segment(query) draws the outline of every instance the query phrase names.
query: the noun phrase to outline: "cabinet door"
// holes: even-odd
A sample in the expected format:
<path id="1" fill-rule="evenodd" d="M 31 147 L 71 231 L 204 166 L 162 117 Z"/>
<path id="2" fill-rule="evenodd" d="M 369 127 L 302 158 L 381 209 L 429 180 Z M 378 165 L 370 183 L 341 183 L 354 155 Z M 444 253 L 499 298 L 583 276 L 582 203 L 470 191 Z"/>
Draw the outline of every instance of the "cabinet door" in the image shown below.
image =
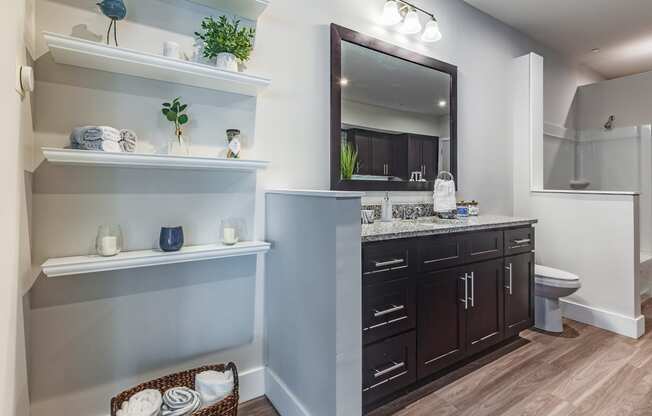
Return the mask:
<path id="1" fill-rule="evenodd" d="M 372 170 L 374 175 L 387 176 L 389 173 L 389 168 L 391 164 L 392 148 L 391 139 L 390 139 L 383 135 L 375 135 L 372 140 Z"/>
<path id="2" fill-rule="evenodd" d="M 519 255 L 505 258 L 505 286 L 504 290 L 505 296 L 505 337 L 511 337 L 516 336 L 522 331 L 534 325 L 534 253 L 526 253 Z"/>
<path id="3" fill-rule="evenodd" d="M 466 282 L 468 289 L 468 300 L 466 314 L 466 325 L 467 349 L 469 354 L 475 354 L 500 341 L 504 338 L 503 299 L 503 272 L 504 266 L 502 258 L 465 267 Z"/>
<path id="4" fill-rule="evenodd" d="M 371 137 L 355 130 L 352 134 L 352 142 L 358 153 L 358 161 L 356 173 L 362 175 L 368 175 L 372 174 L 372 148 Z"/>
<path id="5" fill-rule="evenodd" d="M 412 172 L 421 172 L 423 163 L 422 162 L 422 140 L 410 135 L 408 139 L 408 180 L 411 176 Z"/>
<path id="6" fill-rule="evenodd" d="M 464 358 L 466 341 L 465 336 L 465 309 L 463 301 L 464 293 L 463 281 L 460 277 L 464 275 L 460 270 L 454 269 L 429 274 L 422 277 L 418 285 L 417 310 L 418 345 L 417 350 L 417 374 L 420 379 L 432 374 Z"/>
<path id="7" fill-rule="evenodd" d="M 430 181 L 434 181 L 438 173 L 438 150 L 437 139 L 434 137 L 428 139 L 424 139 L 422 143 L 422 155 L 423 175 L 424 179 Z"/>

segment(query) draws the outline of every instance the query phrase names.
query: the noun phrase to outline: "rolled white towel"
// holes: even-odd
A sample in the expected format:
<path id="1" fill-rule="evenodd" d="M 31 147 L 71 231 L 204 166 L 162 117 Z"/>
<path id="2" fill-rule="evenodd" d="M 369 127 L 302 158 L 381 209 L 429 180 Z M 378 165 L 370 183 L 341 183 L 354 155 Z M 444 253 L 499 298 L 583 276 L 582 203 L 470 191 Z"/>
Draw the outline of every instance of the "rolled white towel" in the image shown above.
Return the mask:
<path id="1" fill-rule="evenodd" d="M 230 370 L 223 372 L 209 370 L 200 373 L 195 376 L 195 388 L 200 395 L 203 407 L 207 407 L 216 403 L 223 399 L 233 392 L 234 382 L 233 372 Z"/>
<path id="2" fill-rule="evenodd" d="M 152 389 L 148 389 L 137 393 L 131 397 L 128 401 L 123 402 L 121 407 L 116 414 L 118 416 L 160 416 L 161 413 L 162 399 L 161 393 L 157 390 Z"/>
<path id="3" fill-rule="evenodd" d="M 201 402 L 199 394 L 195 391 L 186 387 L 175 387 L 166 391 L 163 396 L 163 403 L 162 416 L 181 416 L 190 415 L 201 407 Z"/>
<path id="4" fill-rule="evenodd" d="M 136 151 L 137 135 L 132 130 L 124 129 L 120 131 L 120 135 L 121 139 L 119 143 L 123 151 L 126 152 L 132 153 Z"/>
<path id="5" fill-rule="evenodd" d="M 116 142 L 116 143 L 120 142 L 121 139 L 120 130 L 117 129 L 109 126 L 99 126 L 98 128 L 101 130 L 102 134 L 102 140 L 107 141 Z"/>

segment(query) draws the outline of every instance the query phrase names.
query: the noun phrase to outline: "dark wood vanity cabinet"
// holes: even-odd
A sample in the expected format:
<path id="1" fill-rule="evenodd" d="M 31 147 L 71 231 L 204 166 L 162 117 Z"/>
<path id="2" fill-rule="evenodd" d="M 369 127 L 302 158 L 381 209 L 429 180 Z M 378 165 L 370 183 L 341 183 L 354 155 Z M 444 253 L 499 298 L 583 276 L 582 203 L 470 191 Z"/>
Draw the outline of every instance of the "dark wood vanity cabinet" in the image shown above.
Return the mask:
<path id="1" fill-rule="evenodd" d="M 496 344 L 518 336 L 519 332 L 534 325 L 534 229 L 530 227 L 516 228 L 367 243 L 363 243 L 363 371 L 364 376 L 363 395 L 364 406 L 368 409 L 410 386 L 444 373 L 455 364 L 485 351 Z M 371 359 L 381 354 L 386 345 L 396 349 L 397 343 L 402 345 L 402 351 L 413 356 L 400 358 Z M 389 368 L 402 363 L 401 374 L 394 379 L 368 376 L 381 368 Z M 381 361 L 381 367 L 369 368 L 372 362 Z"/>

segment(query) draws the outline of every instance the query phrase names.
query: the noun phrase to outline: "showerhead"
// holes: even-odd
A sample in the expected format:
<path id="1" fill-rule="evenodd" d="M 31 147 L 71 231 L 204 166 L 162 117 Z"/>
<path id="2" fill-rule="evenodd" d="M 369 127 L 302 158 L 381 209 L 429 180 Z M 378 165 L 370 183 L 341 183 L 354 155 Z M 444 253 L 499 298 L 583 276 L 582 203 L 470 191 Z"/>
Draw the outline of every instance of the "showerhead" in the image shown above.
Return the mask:
<path id="1" fill-rule="evenodd" d="M 610 115 L 606 123 L 604 124 L 604 128 L 609 131 L 613 129 L 614 127 L 615 117 L 614 115 Z"/>

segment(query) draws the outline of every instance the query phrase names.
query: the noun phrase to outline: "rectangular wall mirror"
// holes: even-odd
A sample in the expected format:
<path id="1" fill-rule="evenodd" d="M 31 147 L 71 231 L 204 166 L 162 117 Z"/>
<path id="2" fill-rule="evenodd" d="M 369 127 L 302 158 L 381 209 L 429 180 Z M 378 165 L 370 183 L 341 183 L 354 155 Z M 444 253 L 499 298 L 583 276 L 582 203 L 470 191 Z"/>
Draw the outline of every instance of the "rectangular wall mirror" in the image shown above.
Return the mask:
<path id="1" fill-rule="evenodd" d="M 335 190 L 367 190 L 372 191 L 407 190 L 432 190 L 435 179 L 440 171 L 450 171 L 457 179 L 457 95 L 456 90 L 457 70 L 455 66 L 416 53 L 333 24 L 331 28 L 331 188 Z"/>

